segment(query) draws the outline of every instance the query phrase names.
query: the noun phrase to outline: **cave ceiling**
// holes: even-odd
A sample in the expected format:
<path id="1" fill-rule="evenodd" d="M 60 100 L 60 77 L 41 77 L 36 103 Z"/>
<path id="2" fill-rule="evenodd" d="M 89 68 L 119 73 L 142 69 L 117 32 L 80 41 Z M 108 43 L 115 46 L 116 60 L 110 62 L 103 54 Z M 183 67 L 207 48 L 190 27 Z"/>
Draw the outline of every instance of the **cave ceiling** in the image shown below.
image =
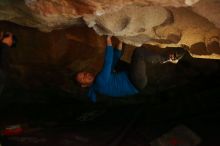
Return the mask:
<path id="1" fill-rule="evenodd" d="M 220 0 L 73 0 L 0 0 L 0 20 L 10 21 L 20 25 L 36 28 L 43 32 L 50 32 L 54 30 L 67 28 L 76 25 L 86 25 L 100 35 L 112 35 L 123 41 L 124 43 L 136 46 L 140 46 L 143 44 L 151 44 L 160 46 L 161 48 L 170 47 L 182 47 L 188 50 L 191 56 L 197 58 L 220 59 L 220 47 L 219 43 L 220 35 Z"/>

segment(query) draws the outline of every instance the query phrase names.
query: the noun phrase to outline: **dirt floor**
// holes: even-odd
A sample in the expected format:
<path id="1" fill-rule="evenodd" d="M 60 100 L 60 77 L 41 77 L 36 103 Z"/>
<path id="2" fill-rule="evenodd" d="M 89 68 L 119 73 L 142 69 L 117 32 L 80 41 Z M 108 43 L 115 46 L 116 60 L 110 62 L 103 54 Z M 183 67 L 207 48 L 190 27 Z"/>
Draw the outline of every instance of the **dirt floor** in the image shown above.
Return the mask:
<path id="1" fill-rule="evenodd" d="M 217 146 L 219 141 L 220 135 L 219 133 L 220 129 L 220 112 L 219 108 L 220 102 L 218 94 L 220 87 L 218 81 L 210 81 L 211 85 L 203 85 L 204 80 L 200 80 L 187 85 L 187 87 L 178 87 L 160 92 L 156 94 L 146 97 L 146 101 L 136 102 L 132 99 L 127 98 L 119 99 L 111 99 L 93 104 L 88 101 L 83 101 L 77 100 L 69 93 L 52 88 L 46 88 L 35 90 L 25 90 L 20 88 L 6 89 L 1 97 L 0 110 L 1 119 L 0 120 L 0 130 L 2 131 L 9 126 L 17 125 L 21 127 L 23 131 L 17 135 L 7 136 L 1 135 L 0 142 L 2 146 L 75 146 L 149 146 L 152 141 L 167 133 L 173 128 L 179 125 L 184 125 L 193 131 L 201 140 L 200 146 Z M 172 146 L 178 146 L 175 142 Z M 140 98 L 137 95 L 136 99 Z"/>

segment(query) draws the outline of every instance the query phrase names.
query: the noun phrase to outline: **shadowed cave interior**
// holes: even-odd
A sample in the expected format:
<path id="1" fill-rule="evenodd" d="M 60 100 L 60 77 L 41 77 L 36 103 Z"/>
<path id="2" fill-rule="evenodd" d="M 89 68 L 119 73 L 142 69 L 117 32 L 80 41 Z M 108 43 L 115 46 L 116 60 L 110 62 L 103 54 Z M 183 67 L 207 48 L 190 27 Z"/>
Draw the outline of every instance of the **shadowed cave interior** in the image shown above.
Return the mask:
<path id="1" fill-rule="evenodd" d="M 151 141 L 159 137 L 177 125 L 185 125 L 195 132 L 202 139 L 200 146 L 214 145 L 218 143 L 219 133 L 220 129 L 218 120 L 220 115 L 219 107 L 220 103 L 219 96 L 220 64 L 220 60 L 194 58 L 188 53 L 176 64 L 155 65 L 149 66 L 147 72 L 149 81 L 145 90 L 134 96 L 124 97 L 114 99 L 100 95 L 96 104 L 91 103 L 85 95 L 86 90 L 81 89 L 74 81 L 74 76 L 77 71 L 86 69 L 97 73 L 102 67 L 105 44 L 105 36 L 100 36 L 93 30 L 83 25 L 78 25 L 63 29 L 46 32 L 5 21 L 1 21 L 0 24 L 1 31 L 9 31 L 14 33 L 18 39 L 16 48 L 11 49 L 9 58 L 10 64 L 7 81 L 0 98 L 0 130 L 4 130 L 5 126 L 18 125 L 23 128 L 23 132 L 15 136 L 5 136 L 1 135 L 0 144 L 3 146 L 57 145 L 68 146 L 66 145 L 87 146 L 103 146 L 107 145 L 116 146 L 150 145 Z M 128 62 L 135 47 L 131 45 L 125 44 L 126 52 L 122 59 Z M 117 44 L 117 39 L 113 37 L 113 44 Z"/>

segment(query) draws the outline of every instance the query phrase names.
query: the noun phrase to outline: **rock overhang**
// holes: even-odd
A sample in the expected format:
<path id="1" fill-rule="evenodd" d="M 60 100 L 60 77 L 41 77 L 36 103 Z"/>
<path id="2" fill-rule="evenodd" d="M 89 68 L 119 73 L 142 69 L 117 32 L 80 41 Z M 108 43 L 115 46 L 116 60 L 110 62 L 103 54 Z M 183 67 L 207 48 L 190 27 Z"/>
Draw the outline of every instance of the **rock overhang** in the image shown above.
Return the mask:
<path id="1" fill-rule="evenodd" d="M 102 1 L 96 0 L 79 1 L 63 0 L 23 0 L 25 1 L 12 0 L 8 1 L 1 1 L 0 6 L 2 9 L 0 12 L 0 19 L 14 22 L 21 25 L 37 28 L 42 31 L 47 32 L 58 29 L 66 28 L 75 25 L 86 25 L 92 28 L 100 35 L 112 35 L 123 41 L 125 43 L 136 46 L 140 46 L 143 44 L 149 44 L 156 45 L 162 48 L 171 47 L 184 47 L 193 57 L 197 58 L 220 59 L 220 48 L 219 44 L 220 32 L 219 24 L 220 8 L 219 10 L 220 0 L 166 0 L 162 1 L 158 0 L 124 0 L 120 1 L 116 0 L 111 1 L 107 0 Z"/>

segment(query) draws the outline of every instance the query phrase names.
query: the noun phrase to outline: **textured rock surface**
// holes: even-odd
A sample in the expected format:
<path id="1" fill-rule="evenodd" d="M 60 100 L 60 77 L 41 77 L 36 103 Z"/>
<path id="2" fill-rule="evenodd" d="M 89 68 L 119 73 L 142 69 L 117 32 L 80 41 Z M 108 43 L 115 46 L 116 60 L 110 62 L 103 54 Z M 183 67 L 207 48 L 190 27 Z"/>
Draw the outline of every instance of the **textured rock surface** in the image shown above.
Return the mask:
<path id="1" fill-rule="evenodd" d="M 0 20 L 5 20 L 14 22 L 18 24 L 40 29 L 42 31 L 49 32 L 53 30 L 66 28 L 78 24 L 83 25 L 85 24 L 94 29 L 99 35 L 113 35 L 128 44 L 139 46 L 145 43 L 150 44 L 157 45 L 163 48 L 168 47 L 183 47 L 187 49 L 193 57 L 199 58 L 220 59 L 220 48 L 219 44 L 220 32 L 220 0 L 156 0 L 104 0 L 88 0 L 84 1 L 80 0 L 77 1 L 67 0 L 3 0 L 0 3 Z"/>
<path id="2" fill-rule="evenodd" d="M 75 1 L 69 0 L 0 0 L 0 19 L 15 22 L 19 24 L 28 26 L 38 28 L 43 31 L 50 31 L 54 29 L 63 28 L 75 24 L 82 23 L 81 18 L 87 15 L 100 15 L 111 12 L 119 10 L 123 7 L 129 4 L 137 3 L 145 5 L 152 5 L 173 6 L 187 6 L 195 3 L 199 0 L 177 0 L 179 1 L 171 0 L 166 0 L 161 2 L 160 0 L 119 0 L 121 1 L 115 0 L 110 0 L 112 1 L 106 0 L 101 1 L 99 0 L 85 0 L 87 1 L 79 0 Z"/>
<path id="3" fill-rule="evenodd" d="M 13 87 L 18 84 L 20 86 L 30 89 L 35 89 L 49 87 L 61 88 L 73 92 L 73 97 L 80 98 L 78 85 L 74 83 L 74 74 L 81 70 L 88 70 L 97 73 L 102 67 L 105 43 L 105 37 L 97 35 L 92 29 L 85 26 L 76 26 L 60 30 L 55 30 L 49 33 L 42 32 L 35 29 L 22 26 L 7 22 L 0 22 L 0 29 L 7 31 L 12 31 L 18 38 L 18 44 L 16 48 L 11 49 L 9 76 L 11 80 L 7 80 L 10 86 L 6 87 Z M 216 60 L 198 59 L 193 58 L 187 54 L 186 54 L 177 65 L 169 64 L 148 66 L 147 74 L 149 78 L 149 83 L 145 91 L 143 92 L 145 98 L 149 94 L 155 93 L 178 86 L 183 86 L 195 79 L 203 78 L 204 76 L 208 77 L 220 69 L 220 64 Z M 134 46 L 129 45 L 125 45 L 126 51 L 123 59 L 127 61 L 132 53 Z M 113 37 L 113 44 L 117 45 L 117 40 Z M 157 50 L 162 48 L 155 47 Z"/>
<path id="4" fill-rule="evenodd" d="M 119 11 L 102 15 L 103 16 L 96 16 L 93 21 L 89 18 L 89 19 L 85 18 L 86 22 L 87 22 L 88 26 L 93 27 L 96 32 L 101 35 L 111 35 L 116 36 L 120 38 L 125 42 L 134 45 L 139 46 L 153 38 L 158 38 L 156 34 L 155 33 L 155 27 L 158 27 L 172 22 L 172 17 L 171 13 L 164 8 L 163 7 L 153 6 L 128 5 L 130 6 L 125 7 Z M 132 13 L 127 13 L 130 12 Z"/>
<path id="5" fill-rule="evenodd" d="M 192 8 L 193 11 L 202 16 L 206 18 L 211 22 L 215 24 L 219 29 L 220 27 L 220 1 L 218 0 L 203 0 L 195 4 Z"/>
<path id="6" fill-rule="evenodd" d="M 14 79 L 28 87 L 36 86 L 40 86 L 46 84 L 57 85 L 55 86 L 63 85 L 66 78 L 69 77 L 74 78 L 71 74 L 77 71 L 82 70 L 89 70 L 95 73 L 99 71 L 102 65 L 103 55 L 105 43 L 104 38 L 97 35 L 93 30 L 88 28 L 89 27 L 81 26 L 73 27 L 68 29 L 58 30 L 48 33 L 44 33 L 32 28 L 24 27 L 19 26 L 12 23 L 4 22 L 0 22 L 0 27 L 2 30 L 14 32 L 18 39 L 17 47 L 10 50 L 10 71 L 12 79 Z"/>

